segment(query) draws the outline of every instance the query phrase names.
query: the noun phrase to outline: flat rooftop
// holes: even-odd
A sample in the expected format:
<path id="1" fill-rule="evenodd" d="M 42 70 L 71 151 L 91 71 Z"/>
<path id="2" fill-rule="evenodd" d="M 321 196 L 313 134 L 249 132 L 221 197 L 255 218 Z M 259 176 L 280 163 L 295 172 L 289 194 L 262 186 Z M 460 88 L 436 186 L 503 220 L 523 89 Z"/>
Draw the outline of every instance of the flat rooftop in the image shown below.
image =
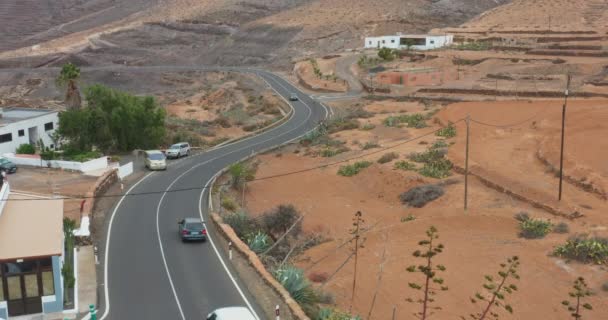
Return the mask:
<path id="1" fill-rule="evenodd" d="M 4 125 L 21 121 L 38 117 L 58 112 L 58 111 L 47 109 L 37 109 L 25 108 L 9 107 L 7 108 L 0 108 L 2 115 L 0 119 L 0 125 Z"/>
<path id="2" fill-rule="evenodd" d="M 11 193 L 0 217 L 0 261 L 7 260 L 25 259 L 35 257 L 61 255 L 63 250 L 63 200 L 42 198 L 35 196 Z"/>

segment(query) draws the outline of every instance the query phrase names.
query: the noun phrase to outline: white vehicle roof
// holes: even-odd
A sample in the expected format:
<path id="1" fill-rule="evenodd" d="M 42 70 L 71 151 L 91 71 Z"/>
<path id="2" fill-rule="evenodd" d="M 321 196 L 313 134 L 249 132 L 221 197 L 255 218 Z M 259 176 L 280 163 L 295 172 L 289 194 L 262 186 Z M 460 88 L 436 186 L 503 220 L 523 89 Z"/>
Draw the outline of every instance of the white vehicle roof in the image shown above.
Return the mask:
<path id="1" fill-rule="evenodd" d="M 146 151 L 145 152 L 145 153 L 150 154 L 161 154 L 163 153 L 159 150 L 148 150 Z"/>
<path id="2" fill-rule="evenodd" d="M 221 308 L 214 311 L 217 316 L 216 320 L 257 320 L 247 308 L 243 307 L 228 307 L 224 308 Z"/>

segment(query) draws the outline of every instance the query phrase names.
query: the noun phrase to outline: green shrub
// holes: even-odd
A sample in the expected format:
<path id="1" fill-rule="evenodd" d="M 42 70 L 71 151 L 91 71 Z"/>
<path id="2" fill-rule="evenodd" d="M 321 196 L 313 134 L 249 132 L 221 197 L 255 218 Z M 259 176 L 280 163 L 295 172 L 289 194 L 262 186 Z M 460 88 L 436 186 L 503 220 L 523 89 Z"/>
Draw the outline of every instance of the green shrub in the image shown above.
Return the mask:
<path id="1" fill-rule="evenodd" d="M 473 42 L 463 43 L 456 46 L 455 47 L 456 50 L 479 51 L 486 51 L 490 49 L 491 49 L 492 45 L 488 42 L 482 41 L 475 41 Z"/>
<path id="2" fill-rule="evenodd" d="M 318 299 L 311 285 L 304 275 L 303 270 L 292 266 L 287 266 L 282 268 L 281 268 L 274 271 L 274 276 L 277 280 L 289 293 L 295 301 L 302 305 L 312 305 L 316 303 Z"/>
<path id="3" fill-rule="evenodd" d="M 380 157 L 377 161 L 378 163 L 382 164 L 390 162 L 398 158 L 399 158 L 399 156 L 398 154 L 394 152 L 389 152 L 391 153 L 387 153 Z"/>
<path id="4" fill-rule="evenodd" d="M 445 151 L 440 149 L 430 149 L 426 151 L 421 153 L 413 153 L 408 156 L 409 159 L 415 162 L 422 163 L 429 163 L 437 161 L 443 159 L 445 154 Z"/>
<path id="5" fill-rule="evenodd" d="M 347 165 L 339 167 L 338 175 L 349 177 L 357 174 L 363 169 L 369 167 L 372 163 L 368 161 L 360 161 L 351 165 Z"/>
<path id="6" fill-rule="evenodd" d="M 378 52 L 378 57 L 386 61 L 391 61 L 395 59 L 396 54 L 395 50 L 388 48 L 381 48 Z"/>
<path id="7" fill-rule="evenodd" d="M 30 144 L 22 144 L 16 149 L 16 153 L 19 154 L 35 154 L 35 150 L 36 151 L 34 146 Z"/>
<path id="8" fill-rule="evenodd" d="M 403 170 L 412 171 L 416 170 L 416 166 L 413 164 L 407 161 L 399 161 L 395 163 L 394 168 L 396 169 Z"/>
<path id="9" fill-rule="evenodd" d="M 259 254 L 264 252 L 269 248 L 271 244 L 268 235 L 260 231 L 258 231 L 258 232 L 254 234 L 250 234 L 247 238 L 247 243 L 250 249 L 256 253 Z"/>
<path id="10" fill-rule="evenodd" d="M 256 170 L 252 167 L 247 164 L 243 163 L 236 163 L 231 165 L 228 169 L 231 179 L 231 186 L 236 189 L 241 189 L 244 185 L 246 181 L 250 181 L 254 179 Z"/>
<path id="11" fill-rule="evenodd" d="M 569 227 L 567 223 L 561 222 L 554 226 L 553 231 L 555 233 L 564 234 L 569 232 Z"/>
<path id="12" fill-rule="evenodd" d="M 327 129 L 328 133 L 334 133 L 347 130 L 351 130 L 358 129 L 360 125 L 358 120 L 354 119 L 346 118 L 338 118 L 327 121 Z"/>
<path id="13" fill-rule="evenodd" d="M 375 127 L 376 126 L 370 123 L 367 123 L 360 127 L 362 128 L 359 129 L 366 131 L 373 130 Z"/>
<path id="14" fill-rule="evenodd" d="M 602 290 L 605 292 L 608 292 L 608 282 L 605 282 L 602 286 Z"/>
<path id="15" fill-rule="evenodd" d="M 378 143 L 374 142 L 367 142 L 363 145 L 362 150 L 367 150 L 375 148 L 379 148 L 381 146 Z"/>
<path id="16" fill-rule="evenodd" d="M 558 247 L 554 250 L 554 254 L 557 256 L 575 260 L 586 263 L 595 263 L 600 265 L 604 264 L 608 264 L 608 238 L 603 238 L 583 236 L 571 237 L 564 245 Z"/>
<path id="17" fill-rule="evenodd" d="M 436 132 L 436 135 L 442 137 L 447 138 L 451 138 L 456 136 L 457 132 L 455 127 L 451 123 L 446 127 L 442 128 Z"/>
<path id="18" fill-rule="evenodd" d="M 426 117 L 421 114 L 414 114 L 410 115 L 388 116 L 383 122 L 385 126 L 390 127 L 397 127 L 401 124 L 405 124 L 409 128 L 423 128 L 427 126 L 426 122 Z"/>
<path id="19" fill-rule="evenodd" d="M 520 222 L 520 236 L 529 239 L 535 239 L 544 238 L 547 234 L 551 232 L 552 228 L 551 222 L 544 220 L 531 218 Z"/>
<path id="20" fill-rule="evenodd" d="M 97 159 L 103 155 L 99 152 L 95 151 L 91 151 L 79 153 L 72 153 L 67 151 L 63 153 L 63 159 L 69 161 L 85 162 L 93 159 Z"/>
<path id="21" fill-rule="evenodd" d="M 320 151 L 319 154 L 320 156 L 325 157 L 332 157 L 345 152 L 349 151 L 351 150 L 347 147 L 343 146 L 342 147 L 334 148 L 326 148 Z"/>
<path id="22" fill-rule="evenodd" d="M 323 125 L 318 127 L 304 135 L 300 141 L 300 144 L 305 145 L 315 145 L 318 140 L 322 137 L 326 136 L 327 132 L 326 126 L 324 125 Z"/>
<path id="23" fill-rule="evenodd" d="M 431 162 L 425 163 L 423 167 L 419 171 L 420 174 L 424 176 L 439 179 L 445 178 L 451 175 L 451 170 L 453 166 L 450 160 L 446 159 L 440 159 Z"/>
<path id="24" fill-rule="evenodd" d="M 361 320 L 361 316 L 352 316 L 337 310 L 328 308 L 322 308 L 319 312 L 315 320 Z"/>
<path id="25" fill-rule="evenodd" d="M 253 219 L 243 212 L 237 212 L 223 215 L 223 221 L 230 226 L 241 239 L 246 239 L 247 235 L 254 234 L 261 228 L 255 219 Z"/>
<path id="26" fill-rule="evenodd" d="M 225 209 L 229 211 L 232 211 L 236 210 L 237 206 L 235 202 L 232 198 L 226 197 L 224 197 L 221 202 L 221 206 Z"/>
<path id="27" fill-rule="evenodd" d="M 432 146 L 431 145 L 431 149 L 441 149 L 449 147 L 449 145 L 443 140 L 439 140 L 435 142 L 434 142 Z"/>
<path id="28" fill-rule="evenodd" d="M 410 214 L 408 216 L 404 217 L 403 217 L 399 220 L 402 222 L 407 222 L 415 220 L 417 218 L 414 215 Z"/>

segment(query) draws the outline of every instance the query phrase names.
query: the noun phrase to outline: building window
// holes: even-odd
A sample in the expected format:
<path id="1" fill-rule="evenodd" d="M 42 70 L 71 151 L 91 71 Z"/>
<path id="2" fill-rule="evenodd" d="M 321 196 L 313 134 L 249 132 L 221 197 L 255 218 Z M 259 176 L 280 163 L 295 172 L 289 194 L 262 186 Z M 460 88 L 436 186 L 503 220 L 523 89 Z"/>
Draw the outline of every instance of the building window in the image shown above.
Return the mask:
<path id="1" fill-rule="evenodd" d="M 47 131 L 53 130 L 54 127 L 53 122 L 48 122 L 50 123 L 46 123 L 44 126 L 46 132 Z"/>
<path id="2" fill-rule="evenodd" d="M 369 41 L 369 45 L 372 45 L 372 41 Z"/>
<path id="3" fill-rule="evenodd" d="M 4 288 L 3 283 L 4 281 L 2 277 L 0 277 L 0 301 L 4 301 L 5 300 L 4 293 Z"/>
<path id="4" fill-rule="evenodd" d="M 25 134 L 23 129 L 19 130 L 18 131 L 18 135 L 19 137 L 23 137 Z"/>
<path id="5" fill-rule="evenodd" d="M 13 134 L 10 133 L 6 134 L 0 135 L 0 143 L 2 143 L 11 142 L 12 140 L 12 135 Z"/>
<path id="6" fill-rule="evenodd" d="M 52 270 L 50 271 L 42 271 L 42 274 L 41 279 L 42 277 L 43 296 L 50 296 L 55 294 L 54 287 L 54 281 L 53 274 Z"/>
<path id="7" fill-rule="evenodd" d="M 384 40 L 382 40 L 382 43 L 385 44 L 387 42 Z"/>
<path id="8" fill-rule="evenodd" d="M 434 40 L 430 40 L 430 44 L 434 44 L 436 42 Z"/>

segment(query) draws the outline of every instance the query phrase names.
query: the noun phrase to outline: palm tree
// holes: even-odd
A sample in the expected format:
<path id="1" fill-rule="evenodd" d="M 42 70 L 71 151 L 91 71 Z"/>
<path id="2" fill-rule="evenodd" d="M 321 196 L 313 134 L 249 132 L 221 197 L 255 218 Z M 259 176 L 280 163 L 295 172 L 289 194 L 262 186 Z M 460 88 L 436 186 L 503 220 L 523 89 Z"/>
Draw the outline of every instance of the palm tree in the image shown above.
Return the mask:
<path id="1" fill-rule="evenodd" d="M 80 77 L 80 69 L 73 64 L 69 62 L 63 66 L 59 76 L 57 77 L 56 81 L 58 86 L 62 87 L 66 86 L 67 87 L 65 99 L 66 106 L 70 109 L 79 109 L 81 106 L 81 99 L 79 90 L 77 86 L 77 81 Z"/>

